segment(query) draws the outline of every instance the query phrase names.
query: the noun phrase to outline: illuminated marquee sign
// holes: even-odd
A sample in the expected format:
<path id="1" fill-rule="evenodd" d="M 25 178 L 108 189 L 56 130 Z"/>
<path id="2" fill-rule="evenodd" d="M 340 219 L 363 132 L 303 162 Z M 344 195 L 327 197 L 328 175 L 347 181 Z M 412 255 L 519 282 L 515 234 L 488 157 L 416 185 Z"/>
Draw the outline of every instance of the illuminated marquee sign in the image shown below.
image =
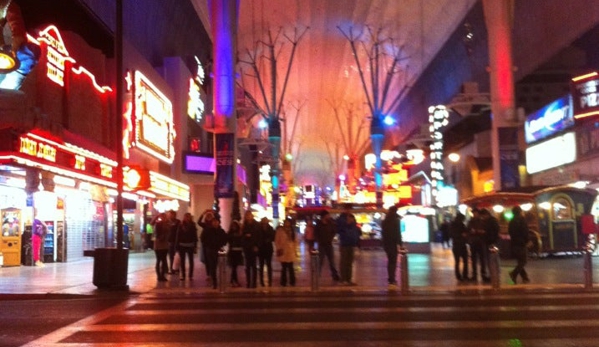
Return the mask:
<path id="1" fill-rule="evenodd" d="M 599 74 L 596 72 L 595 72 L 573 78 L 571 88 L 573 97 L 574 117 L 577 119 L 595 115 L 599 115 Z"/>
<path id="2" fill-rule="evenodd" d="M 173 121 L 173 114 L 172 105 L 169 99 L 162 93 L 140 72 L 136 70 L 135 74 L 133 95 L 134 105 L 134 120 L 133 124 L 135 137 L 134 141 L 131 145 L 137 147 L 161 160 L 171 164 L 174 160 L 174 143 L 175 133 Z"/>
<path id="3" fill-rule="evenodd" d="M 199 59 L 195 57 L 197 64 L 197 72 L 195 78 L 189 78 L 189 93 L 188 98 L 187 113 L 189 117 L 193 119 L 197 122 L 200 122 L 205 111 L 205 105 L 201 97 L 201 87 L 203 84 L 205 76 L 203 68 Z"/>
<path id="4" fill-rule="evenodd" d="M 34 140 L 26 137 L 20 137 L 19 140 L 20 141 L 19 152 L 22 153 L 44 159 L 52 162 L 56 162 L 56 147 L 43 143 Z"/>
<path id="5" fill-rule="evenodd" d="M 148 190 L 162 196 L 168 197 L 185 201 L 190 201 L 190 195 L 189 186 L 165 176 L 152 171 L 150 171 L 150 187 Z"/>
<path id="6" fill-rule="evenodd" d="M 442 129 L 449 124 L 448 123 L 449 114 L 445 106 L 441 105 L 429 107 L 429 127 L 430 135 L 433 141 L 430 147 L 431 175 L 432 194 L 437 204 L 439 203 L 439 197 L 437 196 L 440 188 L 444 186 L 444 177 L 443 154 L 443 136 Z"/>
<path id="7" fill-rule="evenodd" d="M 527 143 L 531 143 L 549 136 L 574 125 L 574 120 L 571 103 L 571 98 L 568 96 L 559 99 L 546 106 L 534 113 L 528 116 L 525 122 L 525 139 Z"/>
<path id="8" fill-rule="evenodd" d="M 45 138 L 33 133 L 19 135 L 12 133 L 0 147 L 0 162 L 15 162 L 27 166 L 36 167 L 62 175 L 112 187 L 116 187 L 116 183 L 112 180 L 114 167 L 118 167 L 116 161 L 107 158 L 69 143 L 61 143 Z"/>
<path id="9" fill-rule="evenodd" d="M 70 73 L 77 75 L 86 75 L 89 80 L 96 90 L 101 93 L 105 93 L 112 90 L 108 87 L 98 85 L 93 74 L 81 66 L 77 66 L 76 61 L 69 54 L 62 38 L 56 26 L 51 25 L 40 32 L 37 38 L 29 37 L 32 43 L 39 44 L 45 53 L 46 67 L 46 74 L 49 79 L 62 87 L 65 85 L 65 80 Z"/>

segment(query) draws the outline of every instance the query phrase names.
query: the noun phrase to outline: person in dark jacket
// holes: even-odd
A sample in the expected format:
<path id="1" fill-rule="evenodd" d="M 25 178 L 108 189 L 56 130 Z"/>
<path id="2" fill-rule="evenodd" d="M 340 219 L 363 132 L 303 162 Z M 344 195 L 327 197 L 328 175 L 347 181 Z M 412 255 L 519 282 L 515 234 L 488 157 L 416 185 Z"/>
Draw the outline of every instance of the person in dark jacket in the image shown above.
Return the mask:
<path id="1" fill-rule="evenodd" d="M 355 248 L 358 247 L 361 233 L 360 229 L 358 226 L 354 215 L 350 213 L 347 208 L 346 211 L 339 216 L 337 220 L 337 231 L 339 235 L 340 251 L 340 279 L 342 284 L 349 285 L 356 285 L 352 280 L 354 253 Z"/>
<path id="2" fill-rule="evenodd" d="M 167 219 L 169 226 L 168 244 L 169 244 L 168 250 L 169 268 L 169 273 L 173 274 L 178 272 L 178 270 L 173 269 L 175 254 L 176 253 L 175 240 L 178 228 L 179 228 L 180 222 L 176 217 L 176 213 L 173 209 L 167 212 Z"/>
<path id="3" fill-rule="evenodd" d="M 241 226 L 238 221 L 234 220 L 231 224 L 228 234 L 228 245 L 229 243 L 228 252 L 228 263 L 231 269 L 230 284 L 233 287 L 239 287 L 240 285 L 238 279 L 237 267 L 243 265 L 243 250 L 242 246 L 243 240 L 243 236 L 241 232 Z"/>
<path id="4" fill-rule="evenodd" d="M 481 209 L 481 216 L 483 223 L 484 232 L 483 237 L 484 245 L 483 252 L 484 260 L 484 264 L 486 264 L 486 268 L 482 276 L 483 282 L 490 282 L 489 271 L 490 258 L 490 254 L 489 250 L 491 246 L 495 245 L 499 239 L 499 230 L 500 228 L 499 223 L 496 217 L 492 215 L 490 211 L 486 209 Z M 481 268 L 481 273 L 483 270 Z"/>
<path id="5" fill-rule="evenodd" d="M 396 275 L 398 250 L 398 246 L 403 246 L 403 243 L 400 228 L 400 218 L 397 212 L 397 206 L 390 206 L 382 223 L 382 242 L 384 250 L 387 256 L 387 262 L 388 282 L 391 286 L 397 284 L 396 279 Z"/>
<path id="6" fill-rule="evenodd" d="M 211 225 L 211 220 L 215 218 L 215 211 L 211 209 L 207 209 L 199 216 L 197 223 L 202 229 L 200 235 L 203 231 L 203 230 Z M 211 281 L 208 269 L 206 265 L 205 254 L 205 250 L 203 245 L 200 241 L 199 256 L 200 262 L 204 264 L 207 277 L 207 281 L 209 282 Z"/>
<path id="7" fill-rule="evenodd" d="M 217 273 L 218 251 L 227 243 L 227 236 L 225 232 L 220 226 L 220 222 L 217 218 L 213 218 L 210 225 L 204 229 L 201 235 L 201 241 L 204 247 L 206 264 L 213 288 L 216 289 L 218 284 Z"/>
<path id="8" fill-rule="evenodd" d="M 168 272 L 167 256 L 168 254 L 168 236 L 170 229 L 168 224 L 167 217 L 165 213 L 160 213 L 154 221 L 154 248 L 156 259 L 155 269 L 157 276 L 157 280 L 161 282 L 167 281 L 166 275 Z"/>
<path id="9" fill-rule="evenodd" d="M 474 208 L 472 211 L 472 216 L 468 223 L 467 228 L 469 233 L 468 240 L 470 247 L 470 255 L 472 267 L 472 276 L 468 279 L 476 282 L 478 279 L 478 270 L 480 267 L 480 272 L 482 279 L 487 278 L 487 269 L 485 253 L 485 233 L 484 222 L 481 215 L 481 210 Z"/>
<path id="10" fill-rule="evenodd" d="M 330 271 L 333 281 L 338 282 L 340 278 L 335 265 L 335 259 L 333 245 L 333 240 L 336 234 L 336 226 L 328 211 L 322 211 L 320 215 L 320 220 L 316 223 L 315 232 L 315 238 L 317 243 L 319 255 L 319 274 L 320 274 L 325 258 L 328 260 Z"/>
<path id="11" fill-rule="evenodd" d="M 264 269 L 266 266 L 268 286 L 272 286 L 272 259 L 274 250 L 273 245 L 275 237 L 275 232 L 274 228 L 270 224 L 268 218 L 264 217 L 260 220 L 261 240 L 259 248 L 259 277 L 261 286 L 264 287 L 265 286 L 264 277 Z"/>
<path id="12" fill-rule="evenodd" d="M 455 276 L 458 281 L 464 281 L 468 279 L 468 271 L 469 267 L 468 262 L 468 253 L 467 246 L 468 230 L 464 223 L 465 217 L 462 213 L 458 212 L 456 216 L 449 226 L 449 232 L 452 243 L 452 250 L 454 258 L 454 266 Z"/>
<path id="13" fill-rule="evenodd" d="M 243 241 L 243 249 L 245 260 L 246 286 L 248 288 L 256 288 L 257 276 L 257 271 L 256 267 L 259 248 L 262 240 L 260 227 L 259 223 L 255 220 L 251 211 L 245 211 L 242 227 Z"/>
<path id="14" fill-rule="evenodd" d="M 194 253 L 197 246 L 198 237 L 197 236 L 197 229 L 190 213 L 186 213 L 183 218 L 183 220 L 180 224 L 175 239 L 175 246 L 180 257 L 180 280 L 185 280 L 186 274 L 186 256 L 189 261 L 189 271 L 188 276 L 191 281 L 193 279 L 194 267 Z"/>
<path id="15" fill-rule="evenodd" d="M 508 231 L 511 241 L 511 249 L 512 255 L 517 259 L 517 265 L 509 274 L 512 281 L 516 283 L 519 274 L 522 278 L 522 282 L 527 283 L 530 281 L 527 273 L 524 267 L 527 262 L 527 252 L 528 254 L 527 244 L 529 240 L 529 231 L 527 223 L 522 214 L 522 210 L 519 205 L 512 208 L 513 218 L 509 223 L 508 227 Z"/>

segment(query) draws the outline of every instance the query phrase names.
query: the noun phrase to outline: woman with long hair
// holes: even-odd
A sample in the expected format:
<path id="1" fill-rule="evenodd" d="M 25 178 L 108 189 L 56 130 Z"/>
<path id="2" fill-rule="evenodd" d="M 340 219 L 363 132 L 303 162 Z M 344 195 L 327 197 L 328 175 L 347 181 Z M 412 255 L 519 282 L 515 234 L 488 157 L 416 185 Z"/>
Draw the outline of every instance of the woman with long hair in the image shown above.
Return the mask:
<path id="1" fill-rule="evenodd" d="M 186 274 L 186 261 L 185 259 L 187 255 L 189 262 L 189 280 L 193 280 L 194 266 L 194 251 L 196 250 L 198 239 L 196 226 L 190 213 L 185 213 L 183 220 L 179 225 L 175 239 L 175 246 L 180 258 L 180 280 L 185 280 Z"/>
<path id="2" fill-rule="evenodd" d="M 275 236 L 276 256 L 282 267 L 281 274 L 280 283 L 283 287 L 287 285 L 287 276 L 289 276 L 289 283 L 291 286 L 295 286 L 296 280 L 294 270 L 294 263 L 297 259 L 296 251 L 297 249 L 297 240 L 291 219 L 285 219 L 282 226 L 280 224 L 277 228 Z"/>

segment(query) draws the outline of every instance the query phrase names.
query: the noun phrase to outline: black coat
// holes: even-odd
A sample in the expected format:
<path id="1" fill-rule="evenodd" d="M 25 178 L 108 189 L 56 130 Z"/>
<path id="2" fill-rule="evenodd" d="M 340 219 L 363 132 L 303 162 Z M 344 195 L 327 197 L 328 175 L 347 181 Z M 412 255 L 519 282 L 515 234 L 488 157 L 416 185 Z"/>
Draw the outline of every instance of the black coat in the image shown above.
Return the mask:
<path id="1" fill-rule="evenodd" d="M 388 250 L 392 251 L 397 249 L 397 245 L 403 246 L 403 242 L 401 233 L 400 228 L 400 217 L 395 213 L 388 213 L 383 221 L 382 226 L 382 239 L 383 247 L 386 251 Z"/>
<path id="2" fill-rule="evenodd" d="M 510 236 L 511 240 L 511 247 L 525 247 L 529 240 L 529 231 L 528 226 L 525 219 L 521 216 L 515 216 L 509 223 L 508 228 L 508 232 Z"/>
<path id="3" fill-rule="evenodd" d="M 220 227 L 215 228 L 211 226 L 204 229 L 201 235 L 201 241 L 204 248 L 212 250 L 218 250 L 224 246 L 227 242 L 227 235 L 224 230 Z"/>
<path id="4" fill-rule="evenodd" d="M 256 220 L 250 223 L 244 222 L 242 226 L 243 242 L 243 247 L 245 251 L 252 251 L 257 252 L 262 243 L 262 231 L 260 225 Z"/>

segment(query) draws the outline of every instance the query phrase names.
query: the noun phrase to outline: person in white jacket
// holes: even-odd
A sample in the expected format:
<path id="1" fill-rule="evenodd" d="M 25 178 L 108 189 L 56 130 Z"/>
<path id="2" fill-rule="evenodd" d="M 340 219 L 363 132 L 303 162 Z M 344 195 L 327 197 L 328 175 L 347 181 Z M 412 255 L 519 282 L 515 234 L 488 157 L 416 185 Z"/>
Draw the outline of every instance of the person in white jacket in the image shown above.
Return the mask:
<path id="1" fill-rule="evenodd" d="M 282 226 L 280 225 L 276 228 L 275 240 L 276 254 L 277 260 L 281 262 L 282 269 L 281 274 L 280 283 L 283 287 L 287 286 L 287 276 L 289 275 L 289 285 L 294 287 L 296 282 L 293 263 L 297 260 L 296 250 L 298 245 L 297 237 L 294 230 L 292 220 L 290 219 L 285 219 Z"/>

